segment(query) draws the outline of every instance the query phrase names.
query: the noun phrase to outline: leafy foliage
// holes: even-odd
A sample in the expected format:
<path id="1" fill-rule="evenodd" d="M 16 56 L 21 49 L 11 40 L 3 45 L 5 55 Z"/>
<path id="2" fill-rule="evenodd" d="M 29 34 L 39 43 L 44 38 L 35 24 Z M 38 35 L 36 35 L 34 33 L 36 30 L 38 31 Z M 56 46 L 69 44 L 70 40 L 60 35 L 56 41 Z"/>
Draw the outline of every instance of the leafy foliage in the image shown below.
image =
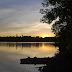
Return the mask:
<path id="1" fill-rule="evenodd" d="M 41 14 L 42 12 L 43 16 L 41 20 L 44 24 L 45 23 L 51 24 L 52 21 L 57 19 L 57 17 L 59 17 L 59 21 L 56 21 L 52 26 L 52 31 L 57 35 L 55 36 L 59 36 L 60 40 L 59 39 L 59 44 L 58 47 L 59 45 L 59 49 L 60 53 L 57 55 L 56 56 L 53 61 L 49 62 L 47 66 L 44 66 L 41 72 L 50 72 L 54 71 L 55 72 L 59 72 L 57 70 L 57 68 L 60 72 L 64 70 L 69 71 L 70 70 L 71 72 L 72 69 L 69 67 L 71 67 L 72 59 L 71 60 L 72 56 L 72 0 L 44 0 L 44 3 L 43 1 L 42 6 L 45 8 L 41 9 Z M 50 6 L 50 10 L 49 8 Z"/>
<path id="2" fill-rule="evenodd" d="M 68 27 L 72 29 L 72 27 L 70 27 L 72 24 L 72 0 L 44 0 L 44 3 L 43 1 L 42 6 L 45 8 L 40 10 L 41 14 L 43 14 L 43 16 L 41 20 L 43 23 L 47 23 L 49 24 L 54 20 L 58 18 L 56 17 L 59 17 L 59 21 L 55 22 L 52 27 L 52 31 L 57 35 L 55 36 L 61 36 L 68 28 Z M 50 8 L 49 9 L 49 7 L 50 7 Z M 71 31 L 70 30 L 70 32 L 71 32 Z"/>

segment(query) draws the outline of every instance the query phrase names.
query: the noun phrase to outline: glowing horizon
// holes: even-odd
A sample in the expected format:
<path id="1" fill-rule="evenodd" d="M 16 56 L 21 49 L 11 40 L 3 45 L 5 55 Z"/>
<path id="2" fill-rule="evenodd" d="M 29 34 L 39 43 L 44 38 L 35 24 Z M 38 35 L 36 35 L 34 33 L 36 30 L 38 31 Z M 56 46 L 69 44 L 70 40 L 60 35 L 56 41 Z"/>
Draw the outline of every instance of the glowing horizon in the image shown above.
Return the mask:
<path id="1" fill-rule="evenodd" d="M 43 15 L 39 13 L 41 8 L 42 8 L 41 4 L 42 0 L 22 0 L 16 1 L 18 0 L 11 0 L 13 1 L 9 0 L 11 1 L 7 0 L 2 0 L 4 1 L 0 1 L 1 6 L 0 7 L 0 36 L 16 36 L 17 33 L 20 37 L 21 35 L 30 36 L 36 36 L 45 37 L 43 36 L 48 35 L 50 37 L 56 36 L 52 33 L 51 28 L 52 25 L 44 24 L 46 23 L 41 23 L 40 20 L 41 19 Z"/>

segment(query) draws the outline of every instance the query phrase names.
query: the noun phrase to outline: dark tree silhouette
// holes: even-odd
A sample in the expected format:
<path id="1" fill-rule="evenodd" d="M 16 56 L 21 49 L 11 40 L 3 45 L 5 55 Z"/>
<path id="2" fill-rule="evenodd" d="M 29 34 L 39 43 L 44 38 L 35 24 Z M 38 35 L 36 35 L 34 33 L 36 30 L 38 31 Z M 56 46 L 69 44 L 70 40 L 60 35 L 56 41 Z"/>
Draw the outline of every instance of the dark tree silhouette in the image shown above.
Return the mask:
<path id="1" fill-rule="evenodd" d="M 72 54 L 72 45 L 71 47 L 72 43 L 72 0 L 44 0 L 44 3 L 43 1 L 42 6 L 45 8 L 41 9 L 40 10 L 41 14 L 43 14 L 43 16 L 41 20 L 43 23 L 51 24 L 53 20 L 57 20 L 55 19 L 59 18 L 59 21 L 56 21 L 52 26 L 52 30 L 56 36 L 60 37 L 59 43 L 60 41 L 59 47 L 61 50 L 59 54 L 54 57 L 54 60 L 48 63 L 47 66 L 44 66 L 41 72 L 52 72 L 52 71 L 56 72 L 60 71 L 58 72 L 62 71 L 61 72 L 65 70 L 67 71 L 71 71 L 71 67 L 72 59 L 71 60 Z"/>
<path id="2" fill-rule="evenodd" d="M 67 36 L 67 31 L 70 32 L 71 36 L 72 34 L 71 33 L 72 29 L 71 31 L 72 27 L 72 0 L 44 0 L 44 3 L 43 1 L 42 5 L 44 8 L 45 9 L 40 9 L 41 14 L 44 14 L 41 20 L 43 23 L 48 23 L 49 25 L 52 21 L 57 19 L 57 17 L 59 17 L 59 21 L 55 22 L 52 26 L 52 30 L 56 35 L 57 36 L 63 36 L 64 38 L 63 34 L 66 33 Z M 70 27 L 70 31 L 69 29 Z"/>

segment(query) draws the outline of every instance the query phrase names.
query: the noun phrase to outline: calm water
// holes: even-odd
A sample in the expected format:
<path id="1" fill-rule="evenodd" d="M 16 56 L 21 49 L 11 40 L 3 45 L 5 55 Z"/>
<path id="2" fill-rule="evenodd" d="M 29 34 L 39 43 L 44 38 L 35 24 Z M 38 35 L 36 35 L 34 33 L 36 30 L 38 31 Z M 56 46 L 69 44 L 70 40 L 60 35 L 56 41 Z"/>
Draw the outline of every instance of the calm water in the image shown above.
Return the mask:
<path id="1" fill-rule="evenodd" d="M 55 53 L 56 55 L 59 51 L 57 46 L 56 48 L 53 44 L 55 43 L 45 42 L 46 43 L 42 42 L 43 43 L 39 42 L 28 42 L 30 43 L 22 42 L 11 42 L 13 43 L 7 42 L 3 42 L 5 43 L 0 43 L 0 72 L 39 72 L 37 68 L 38 67 L 43 65 L 35 65 L 37 66 L 33 65 L 26 65 L 22 64 L 24 65 L 20 64 L 20 59 L 23 58 L 27 58 L 28 56 L 32 57 L 36 57 L 34 56 L 39 57 L 51 57 L 55 56 Z"/>

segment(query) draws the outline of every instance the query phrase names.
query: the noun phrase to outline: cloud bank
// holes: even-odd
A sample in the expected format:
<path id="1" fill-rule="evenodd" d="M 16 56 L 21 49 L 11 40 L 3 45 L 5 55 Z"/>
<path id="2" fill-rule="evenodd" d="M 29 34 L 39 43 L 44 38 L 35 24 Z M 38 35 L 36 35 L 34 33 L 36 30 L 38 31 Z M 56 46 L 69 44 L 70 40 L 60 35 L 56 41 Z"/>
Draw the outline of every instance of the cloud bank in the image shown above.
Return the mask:
<path id="1" fill-rule="evenodd" d="M 43 25 L 43 24 L 40 23 L 40 18 L 43 16 L 39 13 L 40 7 L 41 9 L 41 4 L 42 0 L 0 0 L 0 36 L 4 35 L 8 36 L 6 35 L 17 35 L 15 34 L 23 35 L 21 34 L 28 35 L 33 35 L 35 33 L 39 34 L 38 31 L 40 32 L 45 31 L 45 32 L 49 30 L 50 30 L 50 28 L 51 26 Z M 44 29 L 46 28 L 46 26 L 48 27 L 48 29 Z"/>

